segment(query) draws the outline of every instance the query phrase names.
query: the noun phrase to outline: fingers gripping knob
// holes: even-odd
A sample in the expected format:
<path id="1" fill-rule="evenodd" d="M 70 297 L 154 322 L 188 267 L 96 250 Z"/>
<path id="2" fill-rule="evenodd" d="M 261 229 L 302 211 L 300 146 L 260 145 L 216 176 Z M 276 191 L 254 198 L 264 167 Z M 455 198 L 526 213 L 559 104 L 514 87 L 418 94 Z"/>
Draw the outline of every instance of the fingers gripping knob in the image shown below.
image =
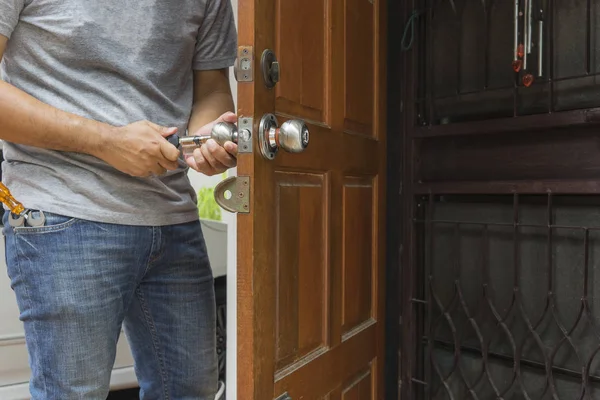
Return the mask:
<path id="1" fill-rule="evenodd" d="M 236 124 L 224 122 L 220 122 L 215 124 L 211 131 L 211 135 L 201 136 L 188 136 L 180 137 L 176 134 L 167 137 L 167 140 L 177 148 L 182 147 L 186 148 L 189 147 L 200 147 L 210 139 L 215 140 L 219 145 L 223 146 L 226 142 L 230 141 L 237 144 L 238 140 L 238 130 Z"/>

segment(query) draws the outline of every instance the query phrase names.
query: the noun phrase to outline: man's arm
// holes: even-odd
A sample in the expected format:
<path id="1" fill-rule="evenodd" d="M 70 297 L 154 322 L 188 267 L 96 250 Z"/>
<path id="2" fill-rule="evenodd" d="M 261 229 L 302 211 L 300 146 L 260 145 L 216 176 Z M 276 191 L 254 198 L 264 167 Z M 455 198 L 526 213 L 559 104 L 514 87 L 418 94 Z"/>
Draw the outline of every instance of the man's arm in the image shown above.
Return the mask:
<path id="1" fill-rule="evenodd" d="M 228 72 L 228 68 L 220 70 L 194 71 L 193 107 L 189 125 L 189 132 L 192 133 L 197 131 L 203 126 L 216 120 L 226 112 L 234 112 L 234 104 L 231 92 Z"/>
<path id="2" fill-rule="evenodd" d="M 164 173 L 165 169 L 177 169 L 178 150 L 163 138 L 174 133 L 175 129 L 161 127 L 145 121 L 119 128 L 59 110 L 40 101 L 0 79 L 0 139 L 18 144 L 27 145 L 55 150 L 85 153 L 95 156 L 107 162 L 123 172 L 138 176 L 145 176 Z M 2 59 L 9 39 L 0 34 L 0 60 Z"/>
<path id="3" fill-rule="evenodd" d="M 228 69 L 194 71 L 194 94 L 193 107 L 188 129 L 191 135 L 207 135 L 214 124 L 221 121 L 230 122 L 236 122 L 237 118 L 234 112 L 234 104 L 230 88 Z M 218 174 L 236 166 L 237 145 L 228 141 L 222 148 L 214 140 L 210 140 L 199 149 L 195 150 L 193 156 L 187 159 L 188 165 L 197 171 L 210 176 Z"/>
<path id="4" fill-rule="evenodd" d="M 101 123 L 83 118 L 57 110 L 41 102 L 22 91 L 5 82 L 0 79 L 0 138 L 15 143 L 47 148 L 57 150 L 91 153 L 97 150 L 102 143 L 102 138 L 111 127 Z M 8 39 L 0 34 L 0 61 L 7 46 Z"/>

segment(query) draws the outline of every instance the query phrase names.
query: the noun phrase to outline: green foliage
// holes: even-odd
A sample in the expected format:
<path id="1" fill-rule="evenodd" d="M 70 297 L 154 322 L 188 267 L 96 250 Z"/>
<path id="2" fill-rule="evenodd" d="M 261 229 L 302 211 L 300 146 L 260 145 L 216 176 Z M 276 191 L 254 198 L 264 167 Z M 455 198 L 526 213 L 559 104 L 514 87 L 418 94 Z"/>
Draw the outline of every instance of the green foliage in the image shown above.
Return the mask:
<path id="1" fill-rule="evenodd" d="M 221 221 L 221 209 L 214 199 L 214 189 L 210 187 L 204 187 L 199 190 L 198 195 L 198 210 L 200 218 L 203 219 Z"/>

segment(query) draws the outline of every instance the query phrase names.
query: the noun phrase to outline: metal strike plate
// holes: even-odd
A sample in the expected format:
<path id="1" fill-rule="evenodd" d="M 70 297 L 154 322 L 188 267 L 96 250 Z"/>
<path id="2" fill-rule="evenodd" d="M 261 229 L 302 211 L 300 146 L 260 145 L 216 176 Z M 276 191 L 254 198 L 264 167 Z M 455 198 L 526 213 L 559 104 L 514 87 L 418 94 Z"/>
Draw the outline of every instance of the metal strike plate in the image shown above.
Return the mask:
<path id="1" fill-rule="evenodd" d="M 242 117 L 238 119 L 238 153 L 253 153 L 253 148 L 252 144 L 253 142 L 252 138 L 253 132 L 253 118 L 246 117 Z"/>
<path id="2" fill-rule="evenodd" d="M 232 213 L 249 213 L 250 203 L 250 178 L 246 176 L 233 176 L 224 180 L 217 185 L 214 190 L 214 197 L 217 204 L 225 210 Z"/>
<path id="3" fill-rule="evenodd" d="M 292 400 L 292 399 L 287 392 L 283 394 L 276 398 L 275 400 Z"/>
<path id="4" fill-rule="evenodd" d="M 254 79 L 254 74 L 253 67 L 254 61 L 253 46 L 238 46 L 238 52 L 236 61 L 234 65 L 234 74 L 237 82 L 252 82 Z"/>

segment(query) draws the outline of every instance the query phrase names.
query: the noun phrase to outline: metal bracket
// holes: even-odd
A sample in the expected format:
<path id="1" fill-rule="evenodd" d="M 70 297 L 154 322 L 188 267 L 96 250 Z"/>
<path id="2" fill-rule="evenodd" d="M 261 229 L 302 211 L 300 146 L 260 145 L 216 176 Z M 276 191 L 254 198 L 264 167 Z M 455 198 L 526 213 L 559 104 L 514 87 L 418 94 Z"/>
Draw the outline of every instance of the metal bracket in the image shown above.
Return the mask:
<path id="1" fill-rule="evenodd" d="M 238 153 L 253 153 L 253 148 L 252 144 L 253 142 L 252 138 L 253 134 L 253 118 L 245 117 L 240 117 L 238 120 Z"/>
<path id="2" fill-rule="evenodd" d="M 254 62 L 253 46 L 239 46 L 238 51 L 237 58 L 234 65 L 234 74 L 237 82 L 252 82 L 254 79 L 254 70 L 253 66 Z"/>
<path id="3" fill-rule="evenodd" d="M 217 185 L 214 190 L 214 197 L 217 204 L 225 210 L 232 213 L 249 213 L 250 209 L 250 177 L 246 176 L 233 176 L 224 180 Z"/>
<path id="4" fill-rule="evenodd" d="M 286 392 L 285 393 L 276 398 L 275 400 L 292 400 L 291 396 Z"/>

